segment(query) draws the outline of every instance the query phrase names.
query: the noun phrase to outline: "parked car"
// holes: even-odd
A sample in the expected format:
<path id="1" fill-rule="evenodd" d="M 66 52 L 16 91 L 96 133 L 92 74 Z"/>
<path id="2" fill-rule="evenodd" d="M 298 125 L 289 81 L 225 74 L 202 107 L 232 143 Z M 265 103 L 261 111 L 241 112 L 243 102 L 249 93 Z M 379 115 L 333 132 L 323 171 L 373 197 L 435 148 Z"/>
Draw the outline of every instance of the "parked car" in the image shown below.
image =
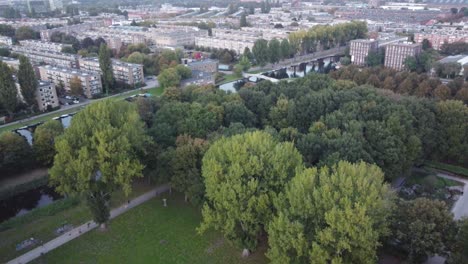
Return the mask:
<path id="1" fill-rule="evenodd" d="M 65 99 L 70 100 L 74 99 L 70 96 L 65 96 Z"/>
<path id="2" fill-rule="evenodd" d="M 76 104 L 80 103 L 80 101 L 78 100 L 73 100 L 73 103 Z"/>

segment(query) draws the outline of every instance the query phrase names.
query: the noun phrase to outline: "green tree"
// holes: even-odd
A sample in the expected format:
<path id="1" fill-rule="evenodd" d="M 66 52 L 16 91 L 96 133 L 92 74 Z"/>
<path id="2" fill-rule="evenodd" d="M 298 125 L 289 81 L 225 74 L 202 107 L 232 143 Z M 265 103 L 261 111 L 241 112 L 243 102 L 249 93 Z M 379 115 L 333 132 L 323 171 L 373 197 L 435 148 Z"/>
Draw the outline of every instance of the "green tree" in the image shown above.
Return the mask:
<path id="1" fill-rule="evenodd" d="M 175 68 L 178 74 L 183 81 L 183 79 L 187 79 L 191 77 L 192 77 L 192 72 L 190 68 L 186 66 L 180 64 L 175 67 Z"/>
<path id="2" fill-rule="evenodd" d="M 291 55 L 291 48 L 288 39 L 283 39 L 281 42 L 281 48 L 280 55 L 281 59 L 288 59 Z"/>
<path id="3" fill-rule="evenodd" d="M 21 90 L 22 95 L 26 103 L 32 108 L 37 108 L 36 94 L 38 85 L 37 79 L 33 68 L 28 58 L 24 56 L 20 56 L 19 62 L 20 61 L 18 73 L 18 80 Z"/>
<path id="4" fill-rule="evenodd" d="M 319 170 L 315 168 L 308 169 L 298 174 L 290 181 L 282 194 L 275 200 L 278 213 L 268 226 L 269 248 L 267 255 L 273 263 L 376 263 L 377 259 L 376 251 L 380 244 L 380 238 L 389 233 L 388 220 L 393 204 L 391 192 L 389 186 L 384 183 L 383 173 L 377 166 L 364 163 L 353 164 L 342 161 L 331 168 L 323 167 Z"/>
<path id="5" fill-rule="evenodd" d="M 432 200 L 425 198 L 416 198 L 418 199 L 407 201 L 400 201 L 397 209 L 395 218 L 392 225 L 393 234 L 392 238 L 397 240 L 399 247 L 407 253 L 410 263 L 423 263 L 427 257 L 437 254 L 444 255 L 449 249 L 448 247 L 456 231 L 455 224 L 452 213 L 443 201 L 436 200 Z"/>
<path id="6" fill-rule="evenodd" d="M 275 38 L 271 40 L 270 41 L 268 45 L 269 61 L 271 63 L 277 63 L 281 58 L 281 45 L 279 41 Z"/>
<path id="7" fill-rule="evenodd" d="M 158 79 L 160 86 L 164 88 L 171 87 L 175 87 L 179 86 L 181 79 L 181 78 L 176 69 L 172 68 L 171 68 L 163 70 L 160 74 L 159 73 Z"/>
<path id="8" fill-rule="evenodd" d="M 8 112 L 11 117 L 14 113 L 18 103 L 18 96 L 17 91 L 12 75 L 12 73 L 8 65 L 0 61 L 0 103 Z"/>
<path id="9" fill-rule="evenodd" d="M 244 55 L 242 55 L 240 61 L 239 59 L 239 64 L 242 68 L 242 71 L 247 72 L 251 67 L 252 66 L 250 60 Z"/>
<path id="10" fill-rule="evenodd" d="M 70 93 L 75 96 L 79 96 L 83 94 L 83 89 L 81 80 L 76 76 L 74 76 L 74 77 L 70 79 Z"/>
<path id="11" fill-rule="evenodd" d="M 258 39 L 260 40 L 256 40 L 252 49 L 253 54 L 255 58 L 257 64 L 261 66 L 265 66 L 269 59 L 269 54 L 268 41 L 267 41 L 263 39 Z"/>
<path id="12" fill-rule="evenodd" d="M 56 154 L 53 167 L 49 170 L 51 183 L 56 186 L 56 190 L 60 193 L 69 195 L 78 194 L 86 196 L 88 205 L 94 217 L 94 220 L 104 228 L 109 216 L 109 202 L 112 192 L 121 189 L 128 197 L 132 187 L 132 179 L 142 176 L 143 166 L 140 162 L 138 157 L 148 140 L 145 135 L 144 124 L 141 120 L 135 105 L 124 101 L 114 101 L 106 100 L 91 105 L 75 115 L 70 127 L 56 141 Z"/>
<path id="13" fill-rule="evenodd" d="M 416 58 L 417 57 L 412 56 L 408 56 L 404 61 L 404 65 L 406 69 L 412 72 L 416 71 L 418 67 L 418 62 Z"/>
<path id="14" fill-rule="evenodd" d="M 10 25 L 4 24 L 0 24 L 0 35 L 4 36 L 13 37 L 15 36 L 15 29 Z"/>
<path id="15" fill-rule="evenodd" d="M 454 246 L 449 257 L 447 261 L 448 264 L 453 264 L 468 263 L 468 218 L 463 218 L 465 219 L 460 220 L 458 224 L 458 231 L 455 240 Z"/>
<path id="16" fill-rule="evenodd" d="M 11 132 L 5 132 L 0 135 L 0 176 L 6 176 L 12 173 L 20 171 L 29 168 L 32 163 L 32 155 L 31 148 L 26 140 L 21 136 L 15 133 Z"/>
<path id="17" fill-rule="evenodd" d="M 370 51 L 368 54 L 368 56 L 366 58 L 366 62 L 367 66 L 372 67 L 382 65 L 383 61 L 383 55 L 379 52 Z"/>
<path id="18" fill-rule="evenodd" d="M 468 164 L 468 106 L 459 101 L 451 100 L 438 102 L 436 109 L 436 114 L 439 148 L 438 146 L 439 159 L 442 161 L 456 162 L 460 164 Z"/>
<path id="19" fill-rule="evenodd" d="M 266 225 L 271 219 L 274 213 L 273 200 L 283 189 L 287 182 L 292 178 L 296 171 L 302 169 L 303 165 L 301 156 L 291 143 L 278 143 L 268 133 L 256 131 L 234 136 L 230 138 L 221 138 L 212 145 L 206 153 L 203 159 L 202 172 L 205 181 L 206 195 L 206 202 L 202 208 L 203 221 L 198 231 L 203 232 L 210 228 L 221 231 L 227 239 L 234 241 L 245 248 L 243 254 L 247 254 L 249 250 L 254 250 L 257 245 L 257 240 Z"/>
<path id="20" fill-rule="evenodd" d="M 55 148 L 55 139 L 63 133 L 64 129 L 62 125 L 59 121 L 55 120 L 51 120 L 39 126 L 38 126 L 34 133 L 33 148 L 33 152 L 36 159 L 39 163 L 45 166 L 49 166 L 53 164 L 54 157 L 56 153 Z"/>
<path id="21" fill-rule="evenodd" d="M 172 186 L 178 191 L 184 193 L 186 201 L 190 200 L 194 205 L 201 205 L 204 198 L 204 185 L 201 173 L 202 158 L 209 145 L 207 141 L 197 138 L 193 138 L 187 135 L 180 135 L 176 141 L 176 147 L 171 164 L 173 173 L 171 180 Z"/>
<path id="22" fill-rule="evenodd" d="M 431 44 L 428 39 L 423 39 L 422 44 L 422 49 L 426 51 L 427 50 L 431 48 Z"/>
<path id="23" fill-rule="evenodd" d="M 111 56 L 112 51 L 108 48 L 106 44 L 101 44 L 100 48 L 99 49 L 99 63 L 101 71 L 102 77 L 103 86 L 107 96 L 109 92 L 109 91 L 113 89 L 113 86 L 115 82 L 112 65 Z"/>
<path id="24" fill-rule="evenodd" d="M 248 27 L 247 17 L 245 12 L 243 12 L 240 19 L 240 27 Z"/>
<path id="25" fill-rule="evenodd" d="M 234 67 L 233 71 L 235 76 L 239 78 L 242 77 L 243 68 L 242 65 L 238 64 L 237 63 Z"/>
<path id="26" fill-rule="evenodd" d="M 22 26 L 18 28 L 17 27 L 15 34 L 16 39 L 19 40 L 34 39 L 38 39 L 39 37 L 38 32 L 35 31 L 31 28 L 27 26 Z"/>

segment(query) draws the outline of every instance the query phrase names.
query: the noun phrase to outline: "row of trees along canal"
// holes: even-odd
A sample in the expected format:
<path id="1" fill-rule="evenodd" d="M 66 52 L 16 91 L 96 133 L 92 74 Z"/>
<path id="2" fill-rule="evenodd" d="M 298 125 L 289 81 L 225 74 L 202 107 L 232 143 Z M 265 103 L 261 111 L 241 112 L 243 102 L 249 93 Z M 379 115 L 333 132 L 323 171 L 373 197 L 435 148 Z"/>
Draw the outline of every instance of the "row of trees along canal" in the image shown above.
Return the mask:
<path id="1" fill-rule="evenodd" d="M 268 236 L 268 257 L 275 262 L 289 261 L 306 262 L 311 259 L 352 263 L 375 263 L 379 245 L 390 243 L 412 261 L 417 262 L 432 254 L 445 254 L 452 250 L 452 256 L 458 256 L 456 239 L 457 227 L 445 203 L 424 199 L 409 201 L 398 200 L 390 191 L 386 182 L 408 173 L 411 168 L 427 159 L 466 165 L 468 142 L 468 107 L 458 100 L 436 101 L 424 98 L 395 96 L 370 86 L 359 86 L 352 81 L 334 80 L 325 75 L 312 74 L 291 83 L 275 84 L 264 82 L 233 95 L 211 87 L 167 88 L 162 98 L 140 99 L 134 103 L 122 102 L 102 102 L 90 106 L 76 115 L 69 129 L 55 140 L 56 154 L 51 172 L 51 181 L 60 193 L 85 195 L 97 222 L 105 224 L 109 216 L 108 199 L 117 188 L 130 193 L 132 178 L 144 176 L 153 181 L 170 182 L 196 206 L 202 205 L 203 220 L 199 232 L 213 227 L 248 251 L 255 251 L 263 236 Z M 416 231 L 420 228 L 429 230 L 423 234 Z"/>

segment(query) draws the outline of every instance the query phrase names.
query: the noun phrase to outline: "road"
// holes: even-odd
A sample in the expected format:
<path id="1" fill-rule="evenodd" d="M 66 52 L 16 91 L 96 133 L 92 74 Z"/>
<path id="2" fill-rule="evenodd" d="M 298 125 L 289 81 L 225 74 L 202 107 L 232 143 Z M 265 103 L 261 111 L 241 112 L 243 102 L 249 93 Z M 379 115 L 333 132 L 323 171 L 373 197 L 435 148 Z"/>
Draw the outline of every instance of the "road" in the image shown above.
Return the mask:
<path id="1" fill-rule="evenodd" d="M 87 100 L 83 102 L 76 104 L 66 106 L 62 106 L 59 110 L 52 112 L 48 112 L 28 118 L 8 123 L 0 126 L 0 129 L 11 126 L 19 124 L 22 124 L 27 125 L 32 124 L 31 121 L 35 121 L 34 120 L 48 115 L 55 114 L 59 116 L 61 112 L 68 110 L 73 109 L 79 110 L 80 108 L 89 104 L 93 102 L 96 102 L 102 100 L 127 94 L 131 93 L 138 90 L 148 89 L 159 86 L 159 84 L 156 78 L 152 79 L 154 80 L 146 80 L 146 86 L 136 89 L 127 91 L 106 97 L 93 100 Z"/>
<path id="2" fill-rule="evenodd" d="M 7 264 L 22 264 L 27 263 L 78 237 L 90 231 L 98 226 L 94 221 L 89 221 L 84 224 L 75 228 L 72 230 L 67 232 L 48 242 L 37 247 L 14 259 L 8 262 Z M 170 184 L 164 184 L 166 185 L 159 186 L 148 192 L 131 200 L 129 204 L 125 204 L 119 207 L 112 210 L 110 214 L 110 220 L 129 210 L 143 203 L 160 194 L 165 192 L 170 191 Z"/>

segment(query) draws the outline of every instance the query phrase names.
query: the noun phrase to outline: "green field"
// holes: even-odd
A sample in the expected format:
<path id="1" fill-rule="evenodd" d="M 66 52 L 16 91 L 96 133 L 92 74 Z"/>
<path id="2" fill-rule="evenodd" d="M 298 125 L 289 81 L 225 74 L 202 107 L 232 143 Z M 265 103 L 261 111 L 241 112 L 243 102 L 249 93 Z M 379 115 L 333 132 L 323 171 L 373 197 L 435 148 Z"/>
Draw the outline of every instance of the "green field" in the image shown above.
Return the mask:
<path id="1" fill-rule="evenodd" d="M 116 218 L 111 222 L 107 231 L 94 230 L 60 247 L 37 260 L 36 263 L 176 263 L 220 263 L 224 264 L 235 263 L 267 263 L 264 250 L 260 250 L 246 259 L 241 258 L 241 250 L 233 246 L 225 240 L 217 233 L 213 231 L 203 235 L 197 234 L 196 229 L 200 222 L 201 218 L 199 210 L 183 202 L 182 196 L 173 194 L 163 196 L 168 198 L 168 207 L 163 207 L 161 197 L 153 199 Z"/>
<path id="2" fill-rule="evenodd" d="M 45 115 L 38 118 L 33 119 L 29 121 L 25 120 L 20 123 L 8 125 L 4 125 L 0 127 L 0 133 L 13 130 L 21 127 L 30 125 L 35 124 L 39 122 L 44 122 L 52 119 L 52 118 L 61 116 L 61 115 L 73 113 L 79 111 L 86 106 L 77 106 L 64 110 L 58 110 Z M 164 90 L 161 88 L 153 88 L 144 90 L 139 89 L 120 95 L 104 98 L 92 100 L 90 103 L 99 102 L 97 101 L 110 99 L 113 100 L 122 100 L 130 96 L 138 94 L 147 92 L 152 94 L 155 96 L 160 96 Z"/>
<path id="3" fill-rule="evenodd" d="M 439 170 L 445 171 L 456 174 L 460 176 L 468 177 L 468 168 L 460 167 L 462 166 L 451 165 L 449 164 L 430 161 L 428 161 L 423 164 L 427 167 L 432 168 Z"/>
<path id="4" fill-rule="evenodd" d="M 39 239 L 46 242 L 56 237 L 54 231 L 63 224 L 71 224 L 75 226 L 82 224 L 91 219 L 92 217 L 84 202 L 71 207 L 52 215 L 44 215 L 44 211 L 48 210 L 48 207 L 56 205 L 54 204 L 38 209 L 20 217 L 14 218 L 8 223 L 9 228 L 0 232 L 0 263 L 4 263 L 20 255 L 25 253 L 28 249 L 17 252 L 15 248 L 18 243 L 32 237 Z M 133 190 L 130 196 L 133 197 L 140 195 L 155 187 L 141 182 L 133 185 Z M 111 200 L 111 206 L 116 207 L 124 203 L 128 199 L 120 192 L 114 195 Z M 4 221 L 0 226 L 7 225 Z"/>

